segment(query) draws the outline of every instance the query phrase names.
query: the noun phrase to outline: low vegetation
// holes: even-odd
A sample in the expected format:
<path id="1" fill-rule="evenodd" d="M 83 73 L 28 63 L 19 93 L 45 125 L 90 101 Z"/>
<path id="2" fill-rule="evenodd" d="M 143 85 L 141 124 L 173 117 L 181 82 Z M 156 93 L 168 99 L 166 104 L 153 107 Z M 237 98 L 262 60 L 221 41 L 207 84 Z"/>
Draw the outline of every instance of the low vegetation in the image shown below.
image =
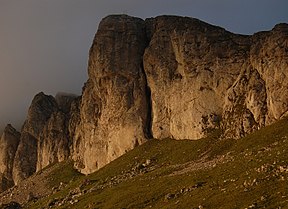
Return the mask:
<path id="1" fill-rule="evenodd" d="M 152 140 L 126 154 L 93 174 L 86 176 L 80 174 L 73 170 L 72 163 L 68 162 L 57 164 L 47 179 L 48 187 L 53 189 L 53 194 L 43 198 L 30 201 L 25 207 L 30 208 L 162 208 L 263 208 L 288 208 L 288 189 L 287 185 L 288 171 L 288 120 L 284 119 L 276 123 L 239 140 L 228 139 L 220 140 L 215 136 L 196 141 L 156 140 Z"/>

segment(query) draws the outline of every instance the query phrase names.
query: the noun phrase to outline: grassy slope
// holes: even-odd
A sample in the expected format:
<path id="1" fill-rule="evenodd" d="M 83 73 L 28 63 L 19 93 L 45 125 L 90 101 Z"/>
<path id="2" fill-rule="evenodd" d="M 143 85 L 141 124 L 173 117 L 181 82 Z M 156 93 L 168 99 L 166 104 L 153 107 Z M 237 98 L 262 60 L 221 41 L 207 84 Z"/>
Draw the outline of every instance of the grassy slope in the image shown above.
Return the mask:
<path id="1" fill-rule="evenodd" d="M 60 191 L 27 206 L 27 208 L 41 208 L 46 206 L 54 200 L 54 206 L 58 208 L 193 208 L 239 208 L 278 208 L 279 206 L 288 208 L 288 189 L 287 185 L 288 171 L 288 120 L 285 119 L 254 133 L 240 140 L 223 140 L 219 141 L 216 137 L 212 137 L 196 141 L 152 140 L 119 158 L 100 170 L 88 176 L 78 175 L 72 168 L 70 163 L 64 163 L 56 169 L 49 179 L 50 187 L 64 183 Z M 147 159 L 151 161 L 145 166 L 141 166 Z"/>

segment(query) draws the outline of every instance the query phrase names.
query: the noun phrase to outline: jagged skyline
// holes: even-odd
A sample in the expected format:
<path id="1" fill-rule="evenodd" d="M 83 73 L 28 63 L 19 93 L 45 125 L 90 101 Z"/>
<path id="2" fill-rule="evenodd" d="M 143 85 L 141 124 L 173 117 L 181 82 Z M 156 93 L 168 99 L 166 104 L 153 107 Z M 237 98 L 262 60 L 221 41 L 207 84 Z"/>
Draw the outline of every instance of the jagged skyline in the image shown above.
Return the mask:
<path id="1" fill-rule="evenodd" d="M 83 84 L 87 78 L 87 68 L 88 52 L 100 20 L 108 14 L 123 13 L 143 18 L 165 14 L 181 15 L 194 17 L 219 26 L 236 33 L 252 34 L 257 31 L 269 30 L 278 22 L 288 22 L 287 8 L 288 2 L 284 0 L 272 1 L 265 0 L 259 1 L 237 1 L 232 2 L 227 0 L 215 1 L 204 0 L 190 1 L 186 0 L 174 1 L 147 1 L 137 2 L 129 0 L 115 1 L 110 0 L 94 2 L 89 0 L 79 1 L 62 0 L 61 2 L 55 0 L 45 1 L 28 0 L 26 1 L 8 1 L 0 3 L 0 23 L 1 27 L 0 40 L 0 65 L 1 69 L 0 84 L 0 129 L 7 123 L 11 123 L 19 129 L 27 112 L 28 107 L 34 95 L 41 91 L 54 95 L 58 92 L 64 92 L 80 94 Z"/>

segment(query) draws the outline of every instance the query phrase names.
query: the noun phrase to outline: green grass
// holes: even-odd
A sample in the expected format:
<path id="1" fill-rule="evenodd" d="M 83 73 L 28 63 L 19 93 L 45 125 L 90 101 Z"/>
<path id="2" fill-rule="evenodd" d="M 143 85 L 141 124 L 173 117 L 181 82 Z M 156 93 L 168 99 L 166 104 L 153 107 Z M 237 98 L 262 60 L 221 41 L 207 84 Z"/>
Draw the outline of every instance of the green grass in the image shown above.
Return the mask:
<path id="1" fill-rule="evenodd" d="M 58 185 L 62 183 L 65 184 L 72 182 L 75 179 L 77 179 L 83 175 L 73 169 L 73 162 L 71 161 L 65 161 L 67 162 L 58 163 L 55 167 L 53 171 L 50 175 L 49 177 L 50 187 L 58 186 Z"/>
<path id="2" fill-rule="evenodd" d="M 93 174 L 86 176 L 81 175 L 73 170 L 71 163 L 63 163 L 51 174 L 50 181 L 51 186 L 59 185 L 61 181 L 67 184 L 65 188 L 49 197 L 43 199 L 35 203 L 31 203 L 27 208 L 40 208 L 46 206 L 52 199 L 62 199 L 68 196 L 69 192 L 79 188 L 84 194 L 76 198 L 78 202 L 71 204 L 67 202 L 59 208 L 192 208 L 198 208 L 202 206 L 206 208 L 258 208 L 288 208 L 288 168 L 285 170 L 288 165 L 288 120 L 284 119 L 244 138 L 237 140 L 218 140 L 215 136 L 196 141 L 179 141 L 167 139 L 163 140 L 152 140 L 141 146 L 129 152 Z M 141 172 L 141 166 L 148 158 L 152 162 L 146 168 L 146 172 Z M 194 169 L 183 173 L 183 169 L 187 168 L 189 163 L 194 163 Z"/>

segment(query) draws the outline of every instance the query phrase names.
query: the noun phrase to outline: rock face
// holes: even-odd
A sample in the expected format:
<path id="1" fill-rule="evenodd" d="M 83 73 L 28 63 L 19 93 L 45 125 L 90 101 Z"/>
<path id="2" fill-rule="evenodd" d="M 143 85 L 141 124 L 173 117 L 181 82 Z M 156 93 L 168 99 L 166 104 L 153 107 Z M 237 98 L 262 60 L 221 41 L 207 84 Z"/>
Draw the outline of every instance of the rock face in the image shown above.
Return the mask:
<path id="1" fill-rule="evenodd" d="M 51 97 L 51 101 L 54 100 L 52 105 L 53 111 L 50 115 L 49 119 L 46 122 L 39 136 L 37 146 L 37 163 L 36 170 L 38 171 L 51 164 L 56 162 L 60 162 L 65 160 L 69 158 L 70 154 L 70 147 L 72 143 L 70 139 L 69 133 L 69 129 L 70 109 L 72 103 L 76 97 L 75 95 L 63 94 L 57 94 L 55 98 Z"/>
<path id="2" fill-rule="evenodd" d="M 251 46 L 249 52 L 249 57 L 245 68 L 239 68 L 240 74 L 235 81 L 232 87 L 228 89 L 223 114 L 223 124 L 224 136 L 235 138 L 239 138 L 260 128 L 270 124 L 288 115 L 288 91 L 287 93 L 288 83 L 287 79 L 288 75 L 288 24 L 279 24 L 274 27 L 272 31 L 258 33 L 250 37 L 251 41 Z"/>
<path id="3" fill-rule="evenodd" d="M 123 15 L 106 17 L 101 22 L 90 51 L 89 62 L 89 79 L 85 85 L 79 110 L 80 114 L 80 121 L 75 130 L 73 153 L 76 167 L 83 173 L 91 173 L 127 151 L 151 136 L 157 139 L 169 138 L 180 139 L 200 139 L 215 130 L 222 130 L 222 137 L 240 138 L 283 117 L 287 112 L 287 75 L 288 71 L 287 54 L 287 24 L 277 25 L 272 31 L 258 33 L 252 36 L 237 35 L 220 28 L 193 18 L 170 16 L 162 16 L 148 19 L 144 21 Z"/>
<path id="4" fill-rule="evenodd" d="M 27 118 L 22 128 L 20 142 L 15 157 L 13 172 L 14 183 L 16 184 L 34 173 L 34 172 L 42 169 L 51 163 L 60 162 L 68 158 L 70 154 L 70 148 L 71 142 L 69 136 L 68 127 L 70 107 L 72 102 L 75 98 L 75 96 L 63 95 L 57 95 L 57 100 L 52 96 L 48 96 L 41 92 L 35 96 L 29 109 Z"/>
<path id="5" fill-rule="evenodd" d="M 35 96 L 29 109 L 28 116 L 23 126 L 20 139 L 16 131 L 8 125 L 0 141 L 0 158 L 1 162 L 0 177 L 2 189 L 17 183 L 35 172 L 50 164 L 71 158 L 75 161 L 75 167 L 83 173 L 88 174 L 95 171 L 150 138 L 162 139 L 166 138 L 195 140 L 206 136 L 216 130 L 220 130 L 223 138 L 239 138 L 288 115 L 288 24 L 278 24 L 270 31 L 257 33 L 251 36 L 233 34 L 222 28 L 208 24 L 194 18 L 170 16 L 162 16 L 145 20 L 124 15 L 113 15 L 103 19 L 100 24 L 89 53 L 88 80 L 83 88 L 83 94 L 79 97 L 67 94 L 58 94 L 56 98 L 40 93 Z"/>
<path id="6" fill-rule="evenodd" d="M 69 147 L 70 143 L 69 139 L 67 119 L 66 115 L 62 111 L 58 111 L 53 113 L 48 121 L 39 137 L 37 149 L 37 166 L 36 170 L 38 171 L 51 164 L 56 162 L 60 162 L 68 158 L 70 153 Z"/>
<path id="7" fill-rule="evenodd" d="M 227 90 L 235 81 L 249 56 L 250 41 L 249 37 L 232 34 L 219 27 L 212 26 L 197 19 L 167 16 L 160 17 L 147 20 L 148 35 L 152 38 L 145 52 L 144 59 L 145 72 L 147 76 L 148 84 L 151 90 L 152 110 L 152 129 L 153 137 L 159 139 L 165 138 L 184 139 L 197 139 L 201 138 L 211 130 L 219 128 L 221 120 Z"/>
<path id="8" fill-rule="evenodd" d="M 36 170 L 37 160 L 37 146 L 38 140 L 40 136 L 45 125 L 51 116 L 51 115 L 57 108 L 57 104 L 55 100 L 52 96 L 47 96 L 41 92 L 35 96 L 29 109 L 27 118 L 22 128 L 20 142 L 19 146 L 16 153 L 13 170 L 13 178 L 16 185 L 19 182 L 33 174 Z"/>
<path id="9" fill-rule="evenodd" d="M 69 115 L 69 121 L 68 126 L 69 138 L 72 139 L 73 139 L 75 135 L 76 127 L 78 127 L 78 126 L 80 122 L 80 111 L 81 97 L 76 97 L 71 103 Z M 71 148 L 70 146 L 70 151 L 73 152 L 73 145 L 75 144 L 72 144 Z"/>
<path id="10" fill-rule="evenodd" d="M 73 158 L 76 163 L 76 167 L 84 173 L 90 173 L 102 167 L 111 161 L 145 141 L 148 107 L 146 91 L 146 81 L 143 69 L 142 56 L 144 52 L 147 42 L 145 30 L 145 22 L 139 18 L 135 18 L 123 15 L 124 16 L 110 16 L 102 20 L 90 50 L 88 71 L 89 73 L 89 79 L 85 85 L 82 97 L 80 112 L 80 123 L 76 129 L 74 141 L 74 151 Z"/>
<path id="11" fill-rule="evenodd" d="M 19 144 L 20 138 L 20 133 L 18 132 L 9 124 L 5 128 L 1 138 L 0 139 L 0 192 L 2 192 L 7 189 L 13 186 L 14 184 L 12 175 L 13 167 L 14 160 L 16 151 Z"/>
<path id="12" fill-rule="evenodd" d="M 152 129 L 153 137 L 161 139 L 167 137 L 178 139 L 198 139 L 204 136 L 210 131 L 221 127 L 224 132 L 224 137 L 239 138 L 279 119 L 286 114 L 288 109 L 287 82 L 288 69 L 287 48 L 287 24 L 277 25 L 271 32 L 262 32 L 249 37 L 230 33 L 221 28 L 207 24 L 195 19 L 163 16 L 153 19 L 148 19 L 148 33 L 151 38 L 149 46 L 145 51 L 144 64 L 149 86 L 151 90 L 152 110 Z"/>
<path id="13" fill-rule="evenodd" d="M 168 137 L 176 139 L 200 139 L 212 130 L 221 128 L 224 132 L 223 137 L 237 138 L 242 137 L 287 115 L 288 105 L 287 84 L 288 68 L 287 49 L 288 41 L 287 24 L 278 24 L 272 31 L 258 33 L 252 36 L 246 36 L 233 34 L 221 28 L 209 25 L 196 19 L 166 16 L 147 19 L 147 34 L 151 40 L 145 52 L 144 59 L 144 67 L 151 93 L 152 107 L 152 129 L 153 137 L 159 139 Z"/>

